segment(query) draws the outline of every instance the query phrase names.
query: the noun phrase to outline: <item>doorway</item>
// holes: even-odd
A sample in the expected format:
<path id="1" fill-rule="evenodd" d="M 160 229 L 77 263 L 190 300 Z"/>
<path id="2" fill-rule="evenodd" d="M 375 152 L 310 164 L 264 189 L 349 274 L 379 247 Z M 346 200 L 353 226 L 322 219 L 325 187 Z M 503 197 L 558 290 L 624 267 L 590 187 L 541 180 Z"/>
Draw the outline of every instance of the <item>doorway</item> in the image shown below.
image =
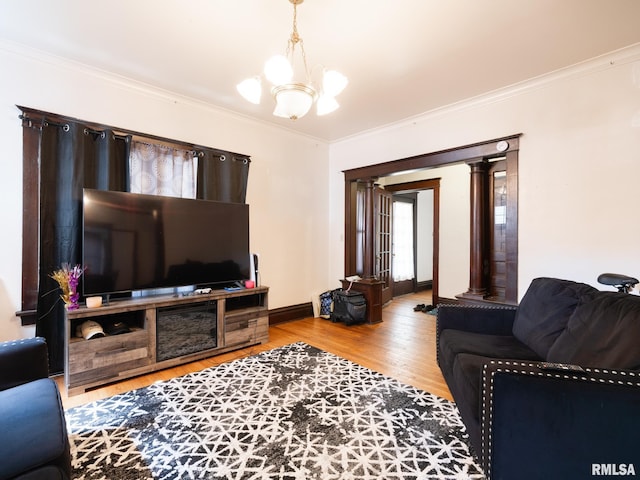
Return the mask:
<path id="1" fill-rule="evenodd" d="M 439 225 L 440 179 L 436 178 L 395 184 L 385 185 L 386 190 L 393 193 L 394 205 L 398 209 L 410 217 L 410 226 L 401 218 L 393 217 L 394 234 L 393 241 L 393 265 L 398 265 L 401 270 L 392 269 L 393 285 L 393 297 L 422 290 L 431 289 L 434 297 L 438 296 Z M 407 248 L 411 251 L 410 255 L 405 256 Z M 413 273 L 407 273 L 411 268 Z"/>
<path id="2" fill-rule="evenodd" d="M 418 262 L 416 248 L 418 244 L 417 239 L 417 194 L 401 194 L 393 196 L 392 209 L 392 289 L 394 297 L 416 292 L 417 266 Z"/>
<path id="3" fill-rule="evenodd" d="M 462 235 L 451 229 L 450 219 L 460 218 L 459 202 L 451 203 L 452 188 L 447 187 L 447 242 L 445 246 L 447 266 L 446 284 L 449 300 L 465 302 L 485 302 L 511 304 L 517 303 L 517 169 L 520 134 L 511 136 L 441 151 L 368 166 L 345 170 L 345 244 L 344 267 L 345 275 L 359 274 L 369 284 L 380 283 L 376 275 L 376 225 L 374 212 L 375 208 L 373 191 L 377 183 L 392 176 L 447 166 L 467 166 L 471 175 L 467 185 L 470 190 L 470 207 L 461 215 L 470 218 L 469 230 L 461 229 Z M 491 162 L 504 159 L 506 167 L 506 176 L 499 194 L 504 196 L 506 205 L 495 204 L 507 215 L 495 217 L 493 210 L 495 197 L 488 190 L 491 183 L 488 178 Z M 496 244 L 490 221 L 500 221 L 500 229 L 505 232 L 503 237 L 506 260 L 495 262 L 495 272 L 501 277 L 504 269 L 504 278 L 491 289 L 487 266 Z M 361 187 L 370 193 L 365 195 L 364 211 L 359 213 L 356 200 L 358 191 Z M 436 305 L 440 300 L 438 274 L 433 275 L 433 300 Z M 360 215 L 362 215 L 362 244 L 357 244 L 356 225 Z M 463 289 L 464 283 L 457 283 L 467 275 L 469 280 L 468 290 L 460 294 L 454 293 Z M 438 252 L 434 254 L 433 272 L 438 272 Z M 434 229 L 434 242 L 439 241 L 439 229 Z M 457 260 L 468 258 L 467 266 Z M 440 248 L 434 244 L 434 252 Z"/>

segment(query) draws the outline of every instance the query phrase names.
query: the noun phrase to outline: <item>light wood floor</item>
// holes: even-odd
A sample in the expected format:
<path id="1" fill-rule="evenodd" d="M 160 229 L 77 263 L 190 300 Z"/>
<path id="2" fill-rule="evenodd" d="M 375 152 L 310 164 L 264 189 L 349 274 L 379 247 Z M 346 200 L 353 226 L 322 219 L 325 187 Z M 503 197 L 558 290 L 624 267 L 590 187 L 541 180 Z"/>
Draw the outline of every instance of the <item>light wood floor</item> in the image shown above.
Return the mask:
<path id="1" fill-rule="evenodd" d="M 130 390 L 140 388 L 161 380 L 165 380 L 284 345 L 301 341 L 330 352 L 405 383 L 448 399 L 451 395 L 436 363 L 435 334 L 436 316 L 413 311 L 416 304 L 431 304 L 431 291 L 397 297 L 383 309 L 383 322 L 375 325 L 358 325 L 349 327 L 320 318 L 307 318 L 273 326 L 269 329 L 270 341 L 266 343 L 172 368 L 126 380 L 67 398 L 62 376 L 57 378 L 65 408 L 69 408 Z"/>

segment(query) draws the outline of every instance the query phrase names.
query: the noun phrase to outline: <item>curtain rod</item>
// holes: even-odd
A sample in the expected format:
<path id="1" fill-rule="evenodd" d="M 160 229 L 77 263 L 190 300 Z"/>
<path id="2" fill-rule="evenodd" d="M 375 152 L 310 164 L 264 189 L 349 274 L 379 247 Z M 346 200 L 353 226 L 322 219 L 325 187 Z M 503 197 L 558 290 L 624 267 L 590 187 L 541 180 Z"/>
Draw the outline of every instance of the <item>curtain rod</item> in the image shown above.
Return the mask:
<path id="1" fill-rule="evenodd" d="M 80 123 L 93 129 L 111 129 L 115 135 L 138 137 L 149 140 L 172 143 L 180 146 L 189 150 L 197 151 L 202 150 L 216 152 L 223 154 L 231 154 L 235 156 L 242 157 L 248 162 L 250 162 L 250 156 L 242 153 L 226 151 L 211 147 L 208 147 L 148 134 L 141 133 L 136 131 L 98 124 L 80 119 L 34 109 L 33 108 L 16 105 L 23 113 L 19 115 L 19 119 L 30 121 L 34 120 L 29 115 L 33 115 L 41 120 L 46 121 L 46 117 L 53 118 L 65 122 L 69 122 Z"/>
<path id="2" fill-rule="evenodd" d="M 70 131 L 70 127 L 69 123 L 62 123 L 49 119 L 46 117 L 42 117 L 37 120 L 40 120 L 42 126 L 49 126 L 49 125 L 62 128 L 64 132 Z M 105 139 L 107 129 L 102 130 L 98 130 L 90 128 L 91 127 L 84 126 L 83 133 L 86 135 L 90 134 L 100 136 Z M 20 114 L 19 117 L 21 120 L 29 122 L 29 126 L 33 126 L 33 119 L 25 114 Z M 119 134 L 116 132 L 112 131 L 113 137 L 120 137 L 128 139 L 129 135 Z"/>

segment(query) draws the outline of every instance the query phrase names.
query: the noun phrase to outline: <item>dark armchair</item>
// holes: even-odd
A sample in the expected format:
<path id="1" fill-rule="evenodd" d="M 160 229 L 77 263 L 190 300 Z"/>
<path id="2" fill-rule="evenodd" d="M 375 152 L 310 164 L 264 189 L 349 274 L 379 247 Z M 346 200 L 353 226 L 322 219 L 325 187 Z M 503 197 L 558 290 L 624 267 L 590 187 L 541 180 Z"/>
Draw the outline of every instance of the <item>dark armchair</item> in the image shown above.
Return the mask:
<path id="1" fill-rule="evenodd" d="M 48 378 L 48 358 L 47 345 L 41 337 L 0 343 L 0 479 L 41 480 L 50 479 L 67 480 L 71 478 L 70 452 L 63 408 L 56 382 Z"/>

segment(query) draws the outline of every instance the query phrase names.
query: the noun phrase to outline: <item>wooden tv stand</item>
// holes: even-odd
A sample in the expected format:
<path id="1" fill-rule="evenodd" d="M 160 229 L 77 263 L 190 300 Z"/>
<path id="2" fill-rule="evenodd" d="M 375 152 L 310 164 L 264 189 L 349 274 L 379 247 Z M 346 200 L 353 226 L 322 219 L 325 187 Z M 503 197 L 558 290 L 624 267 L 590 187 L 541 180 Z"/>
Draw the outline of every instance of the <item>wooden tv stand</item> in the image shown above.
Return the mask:
<path id="1" fill-rule="evenodd" d="M 268 297 L 268 286 L 234 291 L 214 290 L 207 294 L 196 294 L 184 296 L 162 296 L 117 300 L 97 308 L 82 307 L 76 310 L 66 312 L 65 325 L 65 383 L 68 395 L 74 395 L 108 383 L 193 361 L 252 345 L 267 342 L 269 338 Z M 178 322 L 200 321 L 211 323 L 210 335 L 192 335 L 179 347 L 186 347 L 189 353 L 184 353 L 177 347 L 168 353 L 161 348 L 159 355 L 158 341 L 165 342 L 173 323 L 179 328 Z M 93 320 L 103 325 L 115 320 L 126 322 L 130 329 L 128 333 L 116 334 L 87 340 L 76 335 L 77 327 L 87 320 Z"/>

